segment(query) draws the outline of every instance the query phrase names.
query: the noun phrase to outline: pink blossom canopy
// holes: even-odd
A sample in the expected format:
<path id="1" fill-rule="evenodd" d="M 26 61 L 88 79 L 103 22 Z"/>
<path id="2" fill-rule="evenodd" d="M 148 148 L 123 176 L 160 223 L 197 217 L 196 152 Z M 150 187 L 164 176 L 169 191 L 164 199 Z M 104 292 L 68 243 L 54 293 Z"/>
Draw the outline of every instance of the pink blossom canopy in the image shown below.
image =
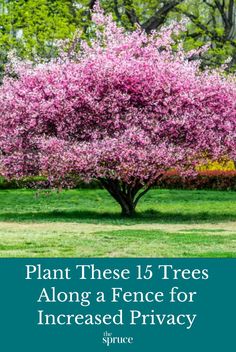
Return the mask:
<path id="1" fill-rule="evenodd" d="M 74 59 L 64 58 L 30 67 L 19 67 L 18 79 L 6 78 L 0 90 L 0 155 L 1 173 L 8 177 L 20 177 L 28 175 L 45 175 L 52 180 L 62 180 L 69 175 L 79 175 L 82 179 L 89 180 L 93 178 L 120 180 L 128 184 L 135 182 L 150 184 L 165 171 L 174 168 L 183 171 L 193 169 L 196 164 L 206 160 L 224 157 L 235 158 L 236 124 L 236 85 L 234 79 L 224 77 L 218 72 L 200 72 L 198 63 L 188 60 L 191 53 L 185 54 L 180 48 L 177 53 L 172 50 L 171 33 L 177 30 L 175 26 L 165 28 L 159 33 L 153 32 L 150 36 L 138 29 L 130 34 L 116 26 L 109 16 L 104 16 L 98 7 L 92 18 L 97 27 L 96 38 L 89 44 L 81 40 L 79 53 Z"/>

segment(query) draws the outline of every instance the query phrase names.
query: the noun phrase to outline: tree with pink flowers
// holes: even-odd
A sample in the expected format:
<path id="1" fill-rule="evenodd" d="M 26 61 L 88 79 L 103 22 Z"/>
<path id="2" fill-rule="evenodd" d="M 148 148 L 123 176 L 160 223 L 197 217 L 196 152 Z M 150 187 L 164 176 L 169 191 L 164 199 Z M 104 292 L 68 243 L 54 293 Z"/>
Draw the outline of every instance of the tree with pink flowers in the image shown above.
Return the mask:
<path id="1" fill-rule="evenodd" d="M 223 76 L 220 71 L 214 72 L 200 72 L 199 62 L 188 60 L 196 53 L 183 51 L 180 43 L 178 51 L 173 50 L 173 36 L 180 28 L 175 24 L 148 35 L 139 29 L 131 33 L 127 33 L 113 22 L 110 16 L 105 16 L 97 4 L 93 17 L 95 37 L 90 43 L 78 39 L 79 51 L 65 55 L 46 63 L 34 65 L 23 63 L 17 67 L 17 78 L 5 78 L 4 83 L 0 90 L 0 154 L 1 174 L 9 178 L 18 178 L 31 175 L 42 175 L 47 177 L 52 185 L 64 184 L 68 179 L 79 176 L 83 180 L 88 181 L 97 179 L 116 201 L 120 204 L 123 215 L 130 216 L 134 213 L 138 201 L 167 170 L 175 169 L 184 174 L 192 173 L 197 164 L 228 157 L 236 159 L 236 86 L 234 78 Z"/>

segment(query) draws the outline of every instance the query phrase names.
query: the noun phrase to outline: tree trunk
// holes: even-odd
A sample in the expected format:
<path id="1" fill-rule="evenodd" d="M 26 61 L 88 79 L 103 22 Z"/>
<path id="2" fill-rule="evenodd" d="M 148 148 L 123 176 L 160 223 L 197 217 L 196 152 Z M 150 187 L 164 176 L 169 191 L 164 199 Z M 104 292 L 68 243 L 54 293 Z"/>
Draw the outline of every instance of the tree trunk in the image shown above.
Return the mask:
<path id="1" fill-rule="evenodd" d="M 123 182 L 118 180 L 106 179 L 100 179 L 100 181 L 102 185 L 119 204 L 121 208 L 121 212 L 122 216 L 129 217 L 131 217 L 135 215 L 135 209 L 138 202 L 141 197 L 147 192 L 150 187 L 148 187 L 144 188 L 142 192 L 141 190 L 144 186 L 138 182 L 134 182 L 133 184 L 127 184 Z"/>
<path id="2" fill-rule="evenodd" d="M 121 206 L 122 214 L 121 212 L 122 216 L 127 217 L 131 217 L 135 215 L 135 207 L 136 207 L 134 203 L 131 201 L 132 202 L 124 201 L 122 205 Z"/>

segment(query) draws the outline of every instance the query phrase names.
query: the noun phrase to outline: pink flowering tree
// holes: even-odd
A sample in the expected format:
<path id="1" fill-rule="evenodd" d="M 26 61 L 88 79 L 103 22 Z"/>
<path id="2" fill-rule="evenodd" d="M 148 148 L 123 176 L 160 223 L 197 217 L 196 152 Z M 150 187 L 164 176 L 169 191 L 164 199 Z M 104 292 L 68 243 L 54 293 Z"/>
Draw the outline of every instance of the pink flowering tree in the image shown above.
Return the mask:
<path id="1" fill-rule="evenodd" d="M 132 215 L 139 200 L 148 190 L 167 170 L 176 169 L 185 174 L 192 172 L 197 164 L 226 157 L 235 159 L 236 123 L 236 85 L 234 79 L 223 77 L 220 72 L 200 72 L 198 62 L 189 60 L 193 52 L 185 54 L 181 47 L 177 52 L 172 50 L 172 36 L 179 28 L 175 25 L 147 35 L 139 29 L 131 33 L 127 33 L 116 25 L 109 16 L 105 16 L 97 5 L 93 18 L 96 37 L 89 44 L 81 39 L 78 43 L 80 49 L 78 54 L 70 53 L 48 63 L 34 65 L 18 64 L 18 78 L 6 78 L 0 90 L 0 156 L 1 174 L 9 178 L 18 178 L 31 175 L 45 175 L 52 184 L 63 184 L 68 178 L 79 177 L 87 182 L 96 178 L 120 205 L 124 215 Z"/>

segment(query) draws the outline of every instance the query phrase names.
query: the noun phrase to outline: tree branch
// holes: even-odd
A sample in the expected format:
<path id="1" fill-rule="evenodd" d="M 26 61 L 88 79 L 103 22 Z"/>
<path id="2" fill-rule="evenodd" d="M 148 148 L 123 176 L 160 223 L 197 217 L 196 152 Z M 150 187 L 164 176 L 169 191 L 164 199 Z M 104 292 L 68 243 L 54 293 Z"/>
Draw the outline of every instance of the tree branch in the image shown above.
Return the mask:
<path id="1" fill-rule="evenodd" d="M 217 8 L 212 4 L 205 0 L 202 1 L 206 4 L 206 5 L 210 7 L 214 10 Z"/>
<path id="2" fill-rule="evenodd" d="M 138 195 L 134 201 L 134 206 L 136 206 L 141 197 L 147 193 L 150 189 L 152 186 L 151 184 L 150 186 L 149 186 L 146 188 L 140 193 Z"/>
<path id="3" fill-rule="evenodd" d="M 173 10 L 178 5 L 184 1 L 185 0 L 172 0 L 174 1 L 170 1 L 164 4 L 163 7 L 156 11 L 156 13 L 144 23 L 143 22 L 142 27 L 148 34 L 151 30 L 156 29 L 162 25 L 165 22 L 166 18 L 171 10 Z"/>
<path id="4" fill-rule="evenodd" d="M 221 16 L 224 24 L 225 29 L 227 29 L 229 26 L 228 18 L 225 12 L 224 7 L 220 2 L 219 0 L 214 0 L 217 8 L 220 13 Z"/>
<path id="5" fill-rule="evenodd" d="M 90 10 L 93 10 L 93 8 L 96 2 L 96 0 L 90 0 L 88 6 Z"/>
<path id="6" fill-rule="evenodd" d="M 236 9 L 235 8 L 235 4 L 234 0 L 230 0 L 228 12 L 228 19 L 230 27 L 229 30 L 228 35 L 228 39 L 232 39 L 234 38 L 236 22 L 236 18 L 235 13 Z"/>
<path id="7" fill-rule="evenodd" d="M 181 13 L 185 15 L 192 20 L 193 23 L 198 27 L 205 32 L 205 34 L 209 36 L 210 38 L 223 44 L 227 41 L 234 47 L 236 47 L 236 43 L 232 40 L 230 38 L 226 38 L 224 34 L 224 36 L 220 36 L 214 31 L 209 30 L 203 23 L 199 22 L 198 17 L 189 12 L 176 9 L 176 11 Z"/>
<path id="8" fill-rule="evenodd" d="M 138 23 L 139 25 L 139 20 L 134 8 L 133 3 L 133 1 L 131 0 L 124 0 L 125 13 L 131 24 L 132 25 L 134 25 Z"/>
<path id="9" fill-rule="evenodd" d="M 118 4 L 118 0 L 114 0 L 114 11 L 116 16 L 119 22 L 121 20 L 121 16 L 119 10 Z"/>

